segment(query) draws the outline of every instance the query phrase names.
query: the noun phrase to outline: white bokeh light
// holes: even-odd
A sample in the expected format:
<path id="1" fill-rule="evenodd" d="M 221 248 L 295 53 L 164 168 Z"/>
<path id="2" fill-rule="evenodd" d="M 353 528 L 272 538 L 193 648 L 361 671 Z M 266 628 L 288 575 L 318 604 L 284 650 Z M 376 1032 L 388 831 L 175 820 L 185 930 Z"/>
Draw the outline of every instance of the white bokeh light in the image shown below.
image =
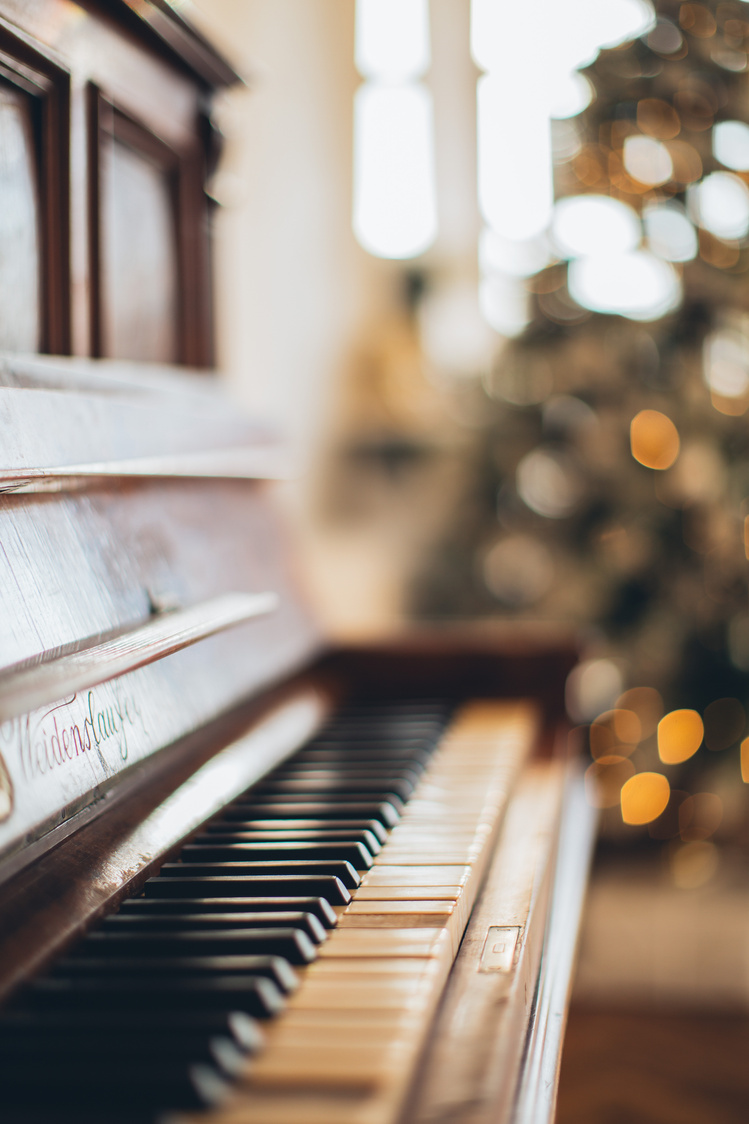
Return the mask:
<path id="1" fill-rule="evenodd" d="M 479 79 L 477 91 L 478 175 L 479 206 L 484 220 L 501 236 L 518 239 L 530 238 L 545 230 L 551 214 L 553 196 L 550 120 L 544 91 L 535 79 L 535 72 L 526 68 L 523 52 L 518 50 L 515 61 L 520 63 Z"/>
<path id="2" fill-rule="evenodd" d="M 530 509 L 545 518 L 564 518 L 572 513 L 579 502 L 581 491 L 577 475 L 561 454 L 540 448 L 536 448 L 524 456 L 518 464 L 516 471 L 516 487 L 519 496 Z"/>
<path id="3" fill-rule="evenodd" d="M 725 172 L 716 172 L 707 176 L 699 183 L 689 188 L 687 195 L 689 213 L 697 224 L 719 238 L 731 240 L 743 238 L 749 230 L 749 190 L 738 176 Z"/>
<path id="4" fill-rule="evenodd" d="M 416 84 L 388 85 L 365 83 L 357 92 L 355 101 L 354 190 L 353 228 L 358 240 L 365 249 L 378 256 L 395 259 L 406 259 L 424 252 L 434 241 L 437 231 L 437 212 L 434 173 L 432 106 L 430 95 L 424 87 Z"/>
<path id="5" fill-rule="evenodd" d="M 726 398 L 741 398 L 749 391 L 749 342 L 743 334 L 734 330 L 721 330 L 713 333 L 706 339 L 703 350 L 703 371 L 706 384 L 712 391 Z"/>
<path id="6" fill-rule="evenodd" d="M 576 666 L 568 676 L 565 689 L 566 708 L 573 722 L 580 723 L 592 722 L 596 716 L 614 706 L 616 699 L 622 692 L 624 685 L 621 671 L 612 660 L 597 658 L 583 661 Z"/>
<path id="7" fill-rule="evenodd" d="M 602 195 L 588 194 L 563 198 L 555 205 L 552 226 L 553 243 L 563 256 L 572 257 L 603 254 L 608 255 L 621 254 L 634 249 L 639 245 L 641 234 L 640 220 L 635 211 L 626 204 Z"/>
<path id="8" fill-rule="evenodd" d="M 429 9 L 428 0 L 356 0 L 355 61 L 359 73 L 368 78 L 399 80 L 420 77 L 428 70 L 430 63 Z"/>
<path id="9" fill-rule="evenodd" d="M 674 262 L 682 262 L 691 260 L 697 255 L 698 245 L 696 231 L 680 205 L 675 203 L 649 205 L 643 212 L 643 221 L 646 235 L 650 249 L 661 258 Z"/>
<path id="10" fill-rule="evenodd" d="M 712 136 L 713 153 L 716 159 L 726 167 L 736 171 L 749 171 L 749 125 L 739 121 L 724 121 L 716 124 L 713 129 Z"/>
<path id="11" fill-rule="evenodd" d="M 546 267 L 553 258 L 547 238 L 542 236 L 522 241 L 504 238 L 486 226 L 479 236 L 479 266 L 483 274 L 498 272 L 518 277 L 529 277 Z"/>
<path id="12" fill-rule="evenodd" d="M 666 146 L 654 138 L 647 136 L 630 136 L 625 138 L 623 149 L 623 161 L 625 169 L 630 176 L 642 183 L 654 186 L 667 182 L 673 174 L 673 165 L 671 157 Z"/>
<path id="13" fill-rule="evenodd" d="M 648 251 L 640 250 L 622 254 L 582 258 L 569 263 L 568 284 L 571 296 L 581 306 L 597 312 L 623 315 L 632 320 L 651 321 L 659 318 L 678 306 L 682 294 L 680 278 L 672 266 Z"/>
<path id="14" fill-rule="evenodd" d="M 479 284 L 479 301 L 481 312 L 486 322 L 500 335 L 511 338 L 520 334 L 530 321 L 529 303 L 529 295 L 521 280 L 498 273 L 484 278 Z"/>
<path id="15" fill-rule="evenodd" d="M 471 0 L 471 54 L 481 70 L 492 71 L 503 64 L 506 42 L 518 47 L 517 23 L 528 19 L 528 8 L 532 11 L 531 36 L 528 42 L 535 50 L 535 59 L 539 59 L 540 28 L 546 28 L 546 38 L 552 49 L 549 55 L 552 66 L 559 72 L 566 72 L 588 65 L 594 61 L 600 49 L 614 47 L 645 34 L 655 25 L 654 9 L 647 0 L 556 0 L 531 6 L 517 3 L 513 0 Z M 541 69 L 537 67 L 537 76 L 541 76 Z"/>
<path id="16" fill-rule="evenodd" d="M 593 94 L 593 88 L 587 78 L 576 71 L 571 71 L 561 75 L 550 83 L 550 89 L 549 108 L 551 117 L 558 120 L 576 116 L 589 106 L 592 100 Z"/>

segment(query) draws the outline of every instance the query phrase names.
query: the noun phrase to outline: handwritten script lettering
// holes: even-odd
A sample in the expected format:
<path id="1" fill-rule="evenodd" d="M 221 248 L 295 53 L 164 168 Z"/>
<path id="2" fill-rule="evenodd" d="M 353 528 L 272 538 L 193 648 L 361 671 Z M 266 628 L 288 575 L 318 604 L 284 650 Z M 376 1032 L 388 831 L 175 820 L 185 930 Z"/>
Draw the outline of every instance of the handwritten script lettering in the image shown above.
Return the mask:
<path id="1" fill-rule="evenodd" d="M 128 761 L 128 734 L 137 727 L 143 728 L 142 716 L 135 699 L 130 696 L 117 696 L 105 703 L 98 700 L 93 690 L 82 696 L 75 695 L 43 713 L 34 712 L 8 723 L 3 731 L 4 738 L 18 745 L 23 774 L 29 782 L 67 765 L 83 755 L 95 752 L 107 772 L 112 771 L 102 751 L 114 749 L 122 762 Z"/>

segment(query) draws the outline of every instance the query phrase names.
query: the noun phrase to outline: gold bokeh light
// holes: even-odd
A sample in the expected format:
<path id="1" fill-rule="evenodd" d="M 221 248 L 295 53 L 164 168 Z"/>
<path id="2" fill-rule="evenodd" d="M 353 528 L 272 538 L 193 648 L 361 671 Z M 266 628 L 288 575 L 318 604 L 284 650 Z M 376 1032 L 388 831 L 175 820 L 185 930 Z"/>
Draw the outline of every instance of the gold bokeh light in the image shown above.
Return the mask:
<path id="1" fill-rule="evenodd" d="M 625 782 L 621 789 L 620 797 L 622 818 L 625 823 L 632 825 L 642 825 L 652 822 L 664 811 L 668 804 L 670 792 L 670 786 L 666 777 L 660 773 L 650 772 L 642 772 L 633 776 Z"/>
<path id="2" fill-rule="evenodd" d="M 740 752 L 741 772 L 742 779 L 745 783 L 749 783 L 749 736 L 741 742 Z"/>
<path id="3" fill-rule="evenodd" d="M 696 711 L 689 709 L 679 709 L 666 714 L 658 724 L 657 732 L 658 750 L 661 760 L 666 764 L 677 764 L 687 760 L 697 752 L 703 740 L 704 730 L 702 719 Z"/>
<path id="4" fill-rule="evenodd" d="M 649 468 L 659 470 L 666 470 L 676 461 L 680 448 L 680 441 L 678 431 L 671 419 L 659 411 L 647 409 L 639 412 L 632 420 L 630 428 L 630 439 L 632 456 L 640 463 Z"/>

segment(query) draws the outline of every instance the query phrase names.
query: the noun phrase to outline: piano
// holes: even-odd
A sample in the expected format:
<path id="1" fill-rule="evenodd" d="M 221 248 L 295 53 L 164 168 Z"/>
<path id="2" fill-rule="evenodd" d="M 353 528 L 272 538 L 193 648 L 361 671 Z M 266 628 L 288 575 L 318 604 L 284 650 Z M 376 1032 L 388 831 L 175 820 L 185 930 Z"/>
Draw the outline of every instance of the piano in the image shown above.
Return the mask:
<path id="1" fill-rule="evenodd" d="M 1 0 L 0 16 L 0 186 L 12 215 L 0 225 L 0 1120 L 14 1124 L 175 1121 L 203 1124 L 539 1124 L 552 1119 L 564 1021 L 595 824 L 576 762 L 567 757 L 563 697 L 576 649 L 569 637 L 489 628 L 420 628 L 385 641 L 337 647 L 323 632 L 305 600 L 297 554 L 277 494 L 288 460 L 276 436 L 241 413 L 204 370 L 212 361 L 209 272 L 211 206 L 204 190 L 219 144 L 209 111 L 211 93 L 236 79 L 226 61 L 163 0 Z"/>

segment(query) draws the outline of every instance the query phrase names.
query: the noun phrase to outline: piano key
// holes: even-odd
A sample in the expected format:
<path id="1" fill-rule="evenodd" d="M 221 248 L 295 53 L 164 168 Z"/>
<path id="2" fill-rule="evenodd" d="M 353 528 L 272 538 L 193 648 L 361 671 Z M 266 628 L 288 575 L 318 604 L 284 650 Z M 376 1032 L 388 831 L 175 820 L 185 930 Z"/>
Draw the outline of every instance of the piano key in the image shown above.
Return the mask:
<path id="1" fill-rule="evenodd" d="M 388 834 L 382 823 L 375 819 L 330 820 L 318 819 L 263 819 L 229 820 L 219 818 L 206 825 L 203 832 L 220 834 L 226 831 L 255 831 L 273 833 L 304 831 L 336 832 L 359 831 L 370 833 L 381 844 L 385 842 Z"/>
<path id="2" fill-rule="evenodd" d="M 252 793 L 258 798 L 270 796 L 285 800 L 313 800 L 316 793 L 324 793 L 325 799 L 329 801 L 335 800 L 337 795 L 346 800 L 355 799 L 359 796 L 377 801 L 400 802 L 400 809 L 408 799 L 415 786 L 413 782 L 405 780 L 359 777 L 354 776 L 333 780 L 323 777 L 318 780 L 313 777 L 272 779 L 261 782 Z"/>
<path id="3" fill-rule="evenodd" d="M 199 913 L 235 913 L 241 916 L 250 916 L 254 913 L 275 912 L 299 912 L 313 915 L 327 931 L 337 923 L 337 914 L 325 898 L 302 897 L 170 898 L 141 898 L 126 899 L 120 906 L 119 914 L 150 916 L 177 914 L 184 912 Z"/>
<path id="4" fill-rule="evenodd" d="M 407 927 L 414 928 L 446 926 L 455 912 L 457 902 L 435 899 L 429 899 L 417 902 L 412 900 L 402 901 L 361 901 L 357 899 L 348 906 L 339 921 L 339 928 L 363 928 L 377 926 Z"/>
<path id="5" fill-rule="evenodd" d="M 371 958 L 360 958 L 355 961 L 348 959 L 319 959 L 305 972 L 305 980 L 314 977 L 368 978 L 374 975 L 379 976 L 404 975 L 414 978 L 420 975 L 434 973 L 436 966 L 435 960 L 431 958 L 424 958 L 420 961 L 409 958 L 400 959 L 391 957 L 373 957 Z"/>
<path id="6" fill-rule="evenodd" d="M 357 828 L 341 829 L 309 829 L 285 830 L 279 826 L 278 831 L 266 830 L 237 830 L 237 825 L 209 825 L 204 832 L 194 837 L 192 843 L 197 844 L 227 843 L 236 842 L 272 844 L 278 842 L 301 843 L 299 842 L 320 843 L 354 842 L 362 844 L 372 857 L 380 853 L 382 843 L 371 830 Z"/>
<path id="7" fill-rule="evenodd" d="M 165 976 L 161 978 L 60 979 L 46 978 L 35 980 L 24 993 L 25 1002 L 34 1008 L 78 1011 L 82 1009 L 153 1011 L 228 1011 L 237 1009 L 257 1018 L 268 1018 L 284 1009 L 284 997 L 271 980 L 261 977 L 232 976 L 212 978 L 171 979 Z"/>
<path id="8" fill-rule="evenodd" d="M 51 972 L 52 976 L 71 977 L 113 975 L 167 975 L 185 977 L 209 975 L 246 975 L 267 977 L 285 994 L 289 994 L 297 988 L 299 980 L 290 963 L 283 957 L 272 955 L 227 955 L 205 956 L 182 956 L 149 958 L 136 956 L 99 958 L 70 956 L 56 965 Z"/>
<path id="9" fill-rule="evenodd" d="M 249 955 L 272 955 L 282 957 L 297 966 L 312 963 L 316 954 L 315 946 L 302 931 L 291 927 L 254 930 L 226 930 L 206 931 L 185 929 L 177 932 L 155 932 L 141 931 L 129 932 L 97 930 L 89 933 L 77 947 L 75 954 L 83 957 L 132 956 Z"/>
<path id="10" fill-rule="evenodd" d="M 279 861 L 292 862 L 314 860 L 341 860 L 349 863 L 353 869 L 361 871 L 371 868 L 375 857 L 359 842 L 292 842 L 282 840 L 274 844 L 246 842 L 232 843 L 219 840 L 208 842 L 189 843 L 183 847 L 180 856 L 181 862 L 228 862 L 243 861 L 258 862 Z"/>
<path id="11" fill-rule="evenodd" d="M 48 1120 L 56 1120 L 58 1110 L 64 1110 L 69 1103 L 76 1111 L 76 1118 L 81 1107 L 90 1108 L 97 1106 L 100 1114 L 103 1099 L 115 1089 L 119 1111 L 128 1107 L 189 1109 L 202 1109 L 214 1107 L 227 1097 L 231 1087 L 229 1080 L 211 1065 L 171 1063 L 166 1058 L 161 1065 L 157 1056 L 136 1067 L 137 1081 L 124 1061 L 121 1065 L 117 1061 L 91 1067 L 84 1060 L 76 1064 L 45 1059 L 42 1081 L 38 1060 L 25 1068 L 20 1067 L 2 1077 L 4 1102 L 20 1101 L 25 1110 L 43 1107 L 56 1114 Z"/>
<path id="12" fill-rule="evenodd" d="M 385 765 L 368 760 L 364 762 L 358 761 L 353 763 L 343 760 L 334 764 L 296 761 L 292 764 L 287 764 L 275 771 L 268 780 L 268 783 L 280 781 L 293 781 L 301 784 L 308 781 L 315 784 L 344 782 L 348 781 L 352 784 L 378 781 L 381 785 L 404 781 L 411 786 L 411 792 L 420 779 L 422 771 L 405 764 L 389 763 Z"/>
<path id="13" fill-rule="evenodd" d="M 346 905 L 352 899 L 349 891 L 340 879 L 334 876 L 319 876 L 307 875 L 291 876 L 277 875 L 273 877 L 215 875 L 189 876 L 188 868 L 182 868 L 182 877 L 168 877 L 163 873 L 145 883 L 144 892 L 147 898 L 186 898 L 233 897 L 244 900 L 256 895 L 270 898 L 274 896 L 284 899 L 295 896 L 324 898 L 330 906 Z"/>
<path id="14" fill-rule="evenodd" d="M 324 820 L 376 819 L 386 828 L 391 828 L 399 821 L 403 805 L 392 800 L 375 801 L 314 797 L 305 799 L 263 798 L 253 796 L 251 800 L 234 802 L 222 815 L 225 820 L 256 818 L 267 820 L 310 818 Z"/>
<path id="15" fill-rule="evenodd" d="M 225 876 L 262 877 L 268 880 L 284 877 L 335 877 L 348 889 L 354 889 L 360 884 L 361 878 L 353 866 L 344 860 L 305 860 L 283 862 L 285 861 L 224 861 L 212 863 L 190 862 L 165 863 L 160 870 L 167 878 L 192 878 Z"/>
<path id="16" fill-rule="evenodd" d="M 404 900 L 417 902 L 423 900 L 447 900 L 458 901 L 465 887 L 457 884 L 417 886 L 407 884 L 381 885 L 362 886 L 357 889 L 356 901 L 391 901 Z"/>
<path id="17" fill-rule="evenodd" d="M 390 980 L 376 979 L 370 983 L 347 980 L 321 980 L 319 985 L 312 981 L 306 981 L 305 986 L 290 1004 L 290 1010 L 354 1010 L 358 1012 L 373 1009 L 385 1009 L 419 1011 L 432 996 L 433 984 L 430 979 L 415 980 L 408 977 L 401 977 Z"/>
<path id="18" fill-rule="evenodd" d="M 326 931 L 314 915 L 296 912 L 259 912 L 244 916 L 234 913 L 222 914 L 192 913 L 187 910 L 183 913 L 164 916 L 137 916 L 119 913 L 106 918 L 101 925 L 102 932 L 169 932 L 187 930 L 194 932 L 219 930 L 239 932 L 265 929 L 292 928 L 305 934 L 313 944 L 320 944 L 327 936 Z"/>
<path id="19" fill-rule="evenodd" d="M 442 930 L 420 929 L 413 930 L 408 928 L 373 930 L 369 929 L 337 929 L 335 931 L 336 941 L 331 940 L 321 947 L 319 955 L 325 959 L 386 957 L 399 958 L 409 957 L 424 958 L 433 956 L 442 959 L 449 954 L 450 946 L 448 935 Z"/>
<path id="20" fill-rule="evenodd" d="M 281 1088 L 293 1095 L 296 1091 L 306 1095 L 317 1090 L 332 1091 L 339 1096 L 351 1091 L 360 1094 L 371 1094 L 386 1081 L 394 1049 L 388 1044 L 378 1048 L 343 1045 L 332 1051 L 311 1043 L 305 1045 L 279 1048 L 265 1064 L 261 1061 L 252 1074 L 253 1087 L 261 1096 L 264 1091 Z"/>
<path id="21" fill-rule="evenodd" d="M 340 727 L 335 730 L 331 730 L 313 739 L 308 743 L 310 749 L 347 746 L 357 750 L 376 752 L 394 745 L 401 749 L 422 748 L 431 749 L 438 739 L 439 731 L 414 728 L 393 733 L 390 737 L 374 727 L 366 731 Z"/>
<path id="22" fill-rule="evenodd" d="M 156 1044 L 165 1040 L 191 1048 L 193 1043 L 201 1043 L 212 1037 L 226 1037 L 247 1053 L 253 1053 L 263 1047 L 264 1037 L 256 1020 L 242 1010 L 173 1012 L 168 1011 L 72 1010 L 5 1010 L 0 1013 L 0 1053 L 11 1043 L 24 1038 L 36 1041 L 44 1035 L 59 1048 L 60 1042 L 67 1040 L 68 1035 L 98 1035 L 101 1041 L 109 1041 L 115 1050 L 120 1042 L 151 1040 Z"/>
<path id="23" fill-rule="evenodd" d="M 465 864 L 415 864 L 393 865 L 387 864 L 387 853 L 383 852 L 384 861 L 381 865 L 377 864 L 363 876 L 362 883 L 363 887 L 384 886 L 407 886 L 420 887 L 430 885 L 464 885 L 471 873 L 470 867 Z"/>
<path id="24" fill-rule="evenodd" d="M 344 762 L 347 768 L 364 768 L 370 765 L 382 767 L 386 765 L 403 766 L 421 770 L 427 766 L 432 756 L 431 752 L 420 747 L 407 749 L 399 745 L 378 747 L 377 749 L 363 748 L 354 744 L 350 747 L 344 746 L 333 748 L 310 748 L 302 750 L 284 766 L 285 769 L 306 768 L 308 764 L 335 765 Z"/>
<path id="25" fill-rule="evenodd" d="M 275 1037 L 291 1029 L 298 1033 L 306 1033 L 308 1039 L 319 1032 L 340 1033 L 346 1031 L 358 1040 L 365 1040 L 370 1031 L 376 1035 L 385 1029 L 394 1035 L 418 1025 L 418 1015 L 408 1010 L 397 1011 L 375 1008 L 365 1011 L 330 1009 L 311 1010 L 298 1008 L 285 1011 L 283 1018 L 268 1025 L 266 1040 L 268 1049 Z M 417 957 L 410 962 L 416 965 L 422 964 Z"/>
<path id="26" fill-rule="evenodd" d="M 119 1067 L 138 1073 L 140 1067 L 158 1059 L 171 1066 L 180 1062 L 184 1065 L 200 1062 L 217 1066 L 221 1069 L 236 1076 L 245 1067 L 248 1053 L 228 1037 L 214 1036 L 188 1040 L 177 1037 L 144 1033 L 136 1038 L 125 1039 L 122 1035 L 115 1043 L 97 1029 L 83 1032 L 66 1032 L 64 1039 L 66 1057 L 85 1057 L 89 1066 L 99 1069 L 115 1061 Z M 39 1058 L 49 1054 L 50 1060 L 59 1059 L 61 1051 L 60 1030 L 52 1034 L 39 1030 L 34 1036 L 24 1035 L 4 1043 L 0 1060 L 0 1088 L 11 1069 L 31 1061 L 39 1074 Z M 45 1079 L 47 1078 L 49 1061 L 45 1059 Z"/>

